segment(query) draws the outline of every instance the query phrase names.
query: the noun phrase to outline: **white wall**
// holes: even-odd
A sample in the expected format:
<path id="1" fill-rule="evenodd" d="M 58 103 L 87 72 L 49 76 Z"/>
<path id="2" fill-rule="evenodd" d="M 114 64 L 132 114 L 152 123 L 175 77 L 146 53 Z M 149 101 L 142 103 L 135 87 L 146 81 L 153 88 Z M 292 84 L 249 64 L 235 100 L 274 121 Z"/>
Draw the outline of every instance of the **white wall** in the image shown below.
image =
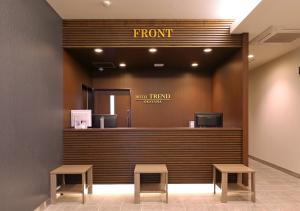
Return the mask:
<path id="1" fill-rule="evenodd" d="M 300 65 L 300 48 L 299 48 L 250 72 L 249 95 L 249 119 L 250 117 L 249 132 L 249 154 L 256 157 L 300 174 L 300 77 L 298 69 Z"/>

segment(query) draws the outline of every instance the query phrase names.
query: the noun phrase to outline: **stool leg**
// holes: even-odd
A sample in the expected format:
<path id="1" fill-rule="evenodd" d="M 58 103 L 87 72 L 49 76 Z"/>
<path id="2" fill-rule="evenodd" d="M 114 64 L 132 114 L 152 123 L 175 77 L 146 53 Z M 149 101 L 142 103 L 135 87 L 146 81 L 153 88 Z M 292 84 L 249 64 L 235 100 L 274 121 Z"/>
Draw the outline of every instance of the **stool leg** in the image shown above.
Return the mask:
<path id="1" fill-rule="evenodd" d="M 82 202 L 84 205 L 85 201 L 85 195 L 86 181 L 86 176 L 84 172 L 82 175 Z"/>
<path id="2" fill-rule="evenodd" d="M 165 173 L 165 178 L 166 192 L 166 203 L 168 203 L 168 173 Z"/>
<path id="3" fill-rule="evenodd" d="M 242 185 L 242 180 L 243 174 L 242 173 L 238 173 L 237 176 L 237 183 L 238 185 Z"/>
<path id="4" fill-rule="evenodd" d="M 224 172 L 222 172 L 222 176 L 221 187 L 222 191 L 221 196 L 221 201 L 222 203 L 226 203 L 227 201 L 227 195 L 228 179 L 228 173 Z"/>
<path id="5" fill-rule="evenodd" d="M 135 173 L 134 175 L 134 179 L 135 193 L 135 200 L 134 198 L 135 203 L 140 203 L 140 175 L 139 173 Z"/>
<path id="6" fill-rule="evenodd" d="M 160 176 L 160 185 L 163 189 L 165 192 L 166 201 L 165 199 L 166 203 L 168 201 L 167 198 L 167 173 L 161 173 Z"/>
<path id="7" fill-rule="evenodd" d="M 213 181 L 214 195 L 216 192 L 216 169 L 213 165 Z"/>
<path id="8" fill-rule="evenodd" d="M 62 185 L 63 185 L 67 184 L 65 182 L 65 174 L 63 174 L 62 177 Z"/>
<path id="9" fill-rule="evenodd" d="M 256 201 L 256 197 L 255 182 L 255 172 L 252 172 L 251 175 L 251 199 L 254 203 Z"/>
<path id="10" fill-rule="evenodd" d="M 91 194 L 93 193 L 93 177 L 92 168 L 90 168 L 87 173 L 88 185 L 88 193 Z"/>
<path id="11" fill-rule="evenodd" d="M 51 203 L 54 204 L 56 203 L 56 193 L 57 181 L 56 174 L 51 174 L 50 177 L 50 187 Z"/>

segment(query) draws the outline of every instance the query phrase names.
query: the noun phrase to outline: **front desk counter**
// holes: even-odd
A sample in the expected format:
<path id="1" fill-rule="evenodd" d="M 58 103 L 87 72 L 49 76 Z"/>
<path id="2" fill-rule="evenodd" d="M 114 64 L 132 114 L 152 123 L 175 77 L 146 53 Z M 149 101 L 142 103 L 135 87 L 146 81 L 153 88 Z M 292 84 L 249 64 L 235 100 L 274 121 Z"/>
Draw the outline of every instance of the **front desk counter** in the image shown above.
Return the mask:
<path id="1" fill-rule="evenodd" d="M 84 130 L 64 129 L 64 164 L 89 164 L 93 165 L 94 175 L 94 183 L 103 184 L 128 183 L 133 183 L 133 172 L 136 163 L 162 163 L 167 164 L 169 172 L 169 183 L 212 183 L 212 164 L 221 163 L 242 163 L 243 151 L 243 132 L 241 128 L 113 128 L 109 129 L 88 129 Z"/>

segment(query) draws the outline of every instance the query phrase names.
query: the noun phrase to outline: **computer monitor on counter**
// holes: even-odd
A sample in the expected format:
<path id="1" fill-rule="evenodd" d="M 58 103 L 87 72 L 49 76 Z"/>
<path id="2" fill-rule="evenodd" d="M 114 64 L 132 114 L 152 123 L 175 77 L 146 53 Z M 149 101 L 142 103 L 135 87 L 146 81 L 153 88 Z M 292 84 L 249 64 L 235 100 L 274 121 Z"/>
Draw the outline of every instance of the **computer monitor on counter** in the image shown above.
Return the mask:
<path id="1" fill-rule="evenodd" d="M 103 128 L 116 128 L 117 126 L 117 116 L 115 113 L 114 115 L 108 114 L 93 114 L 92 118 L 93 124 L 93 128 L 101 128 L 101 118 L 103 118 Z"/>
<path id="2" fill-rule="evenodd" d="M 219 113 L 203 112 L 198 112 L 196 113 L 195 114 L 195 127 L 223 127 L 223 113 Z"/>
<path id="3" fill-rule="evenodd" d="M 71 110 L 71 127 L 79 128 L 81 126 L 92 127 L 92 111 L 90 110 Z"/>

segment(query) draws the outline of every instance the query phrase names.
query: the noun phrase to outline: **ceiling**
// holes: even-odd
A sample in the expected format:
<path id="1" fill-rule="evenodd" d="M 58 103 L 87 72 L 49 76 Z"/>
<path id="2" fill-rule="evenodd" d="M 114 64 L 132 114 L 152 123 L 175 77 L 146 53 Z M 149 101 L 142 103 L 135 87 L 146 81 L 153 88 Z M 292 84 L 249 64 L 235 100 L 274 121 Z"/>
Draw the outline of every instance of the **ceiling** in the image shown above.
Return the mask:
<path id="1" fill-rule="evenodd" d="M 300 39 L 294 41 L 290 43 L 266 43 L 255 45 L 251 42 L 255 37 L 271 26 L 280 26 L 298 28 L 300 29 L 300 0 L 188 0 L 184 1 L 174 0 L 153 0 L 149 1 L 143 0 L 111 0 L 112 4 L 109 8 L 104 7 L 101 0 L 46 0 L 63 19 L 231 19 L 235 20 L 231 27 L 231 33 L 241 33 L 248 32 L 250 38 L 250 47 L 249 45 L 250 54 L 254 54 L 255 58 L 250 61 L 250 70 L 258 67 L 292 50 L 300 47 Z"/>
<path id="2" fill-rule="evenodd" d="M 251 42 L 255 37 L 265 31 L 269 26 L 296 28 L 300 29 L 300 14 L 299 10 L 300 6 L 300 0 L 262 0 L 262 2 L 243 20 L 240 24 L 235 26 L 231 29 L 233 33 L 238 33 L 249 32 L 249 37 L 250 43 L 249 50 L 251 55 L 252 53 L 255 57 L 254 59 L 250 64 L 250 69 L 253 69 L 284 54 L 292 50 L 300 47 L 300 38 L 290 43 L 271 43 L 255 44 Z"/>
<path id="3" fill-rule="evenodd" d="M 103 52 L 99 54 L 95 53 L 93 48 L 72 48 L 67 50 L 70 54 L 78 60 L 85 66 L 94 73 L 99 74 L 109 74 L 118 73 L 122 71 L 139 73 L 152 72 L 156 71 L 161 73 L 165 72 L 169 74 L 174 73 L 190 71 L 195 71 L 211 73 L 215 69 L 216 65 L 221 63 L 230 56 L 236 52 L 239 48 L 215 48 L 211 53 L 204 53 L 202 48 L 157 48 L 157 53 L 150 53 L 147 48 L 103 48 Z M 165 67 L 154 67 L 154 63 L 163 63 Z M 119 68 L 119 63 L 123 62 L 126 63 L 126 68 Z M 198 68 L 191 67 L 191 63 L 198 62 Z M 101 66 L 104 70 L 102 71 L 98 70 Z M 113 68 L 105 68 L 108 66 Z"/>
<path id="4" fill-rule="evenodd" d="M 111 0 L 111 5 L 108 9 L 102 5 L 102 0 L 46 0 L 63 19 L 237 19 L 242 14 L 249 12 L 249 10 L 257 0 L 179 0 Z"/>

